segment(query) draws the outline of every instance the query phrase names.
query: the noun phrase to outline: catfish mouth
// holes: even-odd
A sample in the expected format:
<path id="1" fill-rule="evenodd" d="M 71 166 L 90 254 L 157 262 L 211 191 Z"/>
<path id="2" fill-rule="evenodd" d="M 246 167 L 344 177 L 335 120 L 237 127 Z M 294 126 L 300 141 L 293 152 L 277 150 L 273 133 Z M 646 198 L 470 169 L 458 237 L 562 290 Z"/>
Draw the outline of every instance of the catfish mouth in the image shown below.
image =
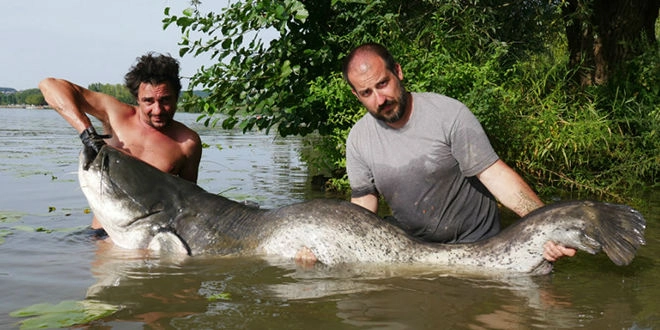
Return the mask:
<path id="1" fill-rule="evenodd" d="M 124 224 L 123 227 L 132 227 L 141 222 L 146 221 L 152 216 L 158 214 L 162 212 L 162 210 L 156 210 L 158 211 L 153 211 L 145 214 L 136 216 L 131 219 Z"/>
<path id="2" fill-rule="evenodd" d="M 149 225 L 152 218 L 166 211 L 160 201 L 150 207 L 146 206 L 138 199 L 137 199 L 125 190 L 122 185 L 117 183 L 109 173 L 109 157 L 106 153 L 103 160 L 99 178 L 101 187 L 107 187 L 100 191 L 100 199 L 115 204 L 124 204 L 124 213 L 128 210 L 127 217 L 126 221 L 120 221 L 119 226 L 126 228 L 130 228 L 136 226 L 140 227 L 144 221 Z M 150 224 L 156 225 L 157 221 Z"/>
<path id="3" fill-rule="evenodd" d="M 118 208 L 125 217 L 121 219 L 103 221 L 102 217 L 99 218 L 105 228 L 108 225 L 118 228 L 128 228 L 135 226 L 164 211 L 164 207 L 158 201 L 150 207 L 145 206 L 143 202 L 135 197 L 130 191 L 130 186 L 136 184 L 134 180 L 125 179 L 130 177 L 125 168 L 111 168 L 115 165 L 121 166 L 122 161 L 121 157 L 124 153 L 118 149 L 105 145 L 97 154 L 90 148 L 86 146 L 81 153 L 79 173 L 81 186 L 94 212 L 102 214 Z"/>

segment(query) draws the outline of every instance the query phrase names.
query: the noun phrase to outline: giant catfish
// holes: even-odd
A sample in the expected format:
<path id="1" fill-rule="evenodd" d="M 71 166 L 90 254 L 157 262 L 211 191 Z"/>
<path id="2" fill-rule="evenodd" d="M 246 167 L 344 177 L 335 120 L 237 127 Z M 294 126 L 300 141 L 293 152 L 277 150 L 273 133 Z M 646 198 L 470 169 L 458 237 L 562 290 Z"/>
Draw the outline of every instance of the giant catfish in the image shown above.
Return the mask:
<path id="1" fill-rule="evenodd" d="M 454 244 L 427 243 L 413 237 L 370 212 L 347 201 L 324 199 L 313 200 L 269 210 L 254 208 L 206 191 L 195 184 L 161 171 L 110 146 L 104 146 L 98 154 L 81 152 L 79 182 L 93 212 L 115 244 L 128 249 L 149 249 L 169 254 L 183 254 L 191 256 L 206 254 L 228 255 L 272 256 L 292 259 L 302 251 L 312 252 L 318 262 L 329 265 L 360 263 L 425 265 L 516 273 L 545 274 L 551 271 L 553 265 L 542 257 L 543 245 L 548 240 L 594 254 L 602 249 L 616 265 L 627 265 L 632 261 L 638 248 L 644 244 L 645 221 L 641 214 L 629 206 L 587 201 L 562 202 L 543 207 L 529 214 L 491 238 L 474 243 Z"/>

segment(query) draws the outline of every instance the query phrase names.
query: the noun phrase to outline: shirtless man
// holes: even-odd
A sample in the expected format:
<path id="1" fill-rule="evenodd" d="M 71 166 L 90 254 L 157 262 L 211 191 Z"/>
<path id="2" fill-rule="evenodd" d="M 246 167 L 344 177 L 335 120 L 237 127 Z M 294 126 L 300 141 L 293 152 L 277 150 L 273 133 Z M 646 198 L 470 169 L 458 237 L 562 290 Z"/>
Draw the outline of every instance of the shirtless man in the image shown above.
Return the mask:
<path id="1" fill-rule="evenodd" d="M 40 82 L 39 87 L 49 105 L 53 108 L 74 128 L 79 132 L 83 143 L 98 152 L 101 146 L 106 143 L 138 158 L 162 171 L 176 175 L 192 182 L 197 182 L 199 164 L 202 152 L 201 141 L 198 134 L 183 124 L 173 119 L 181 87 L 178 62 L 170 56 L 149 53 L 141 57 L 125 76 L 125 83 L 137 102 L 137 106 L 124 103 L 109 95 L 92 91 L 62 79 L 47 78 Z M 102 124 L 105 135 L 98 135 L 86 113 L 96 117 Z M 100 223 L 94 217 L 91 228 L 101 229 Z"/>

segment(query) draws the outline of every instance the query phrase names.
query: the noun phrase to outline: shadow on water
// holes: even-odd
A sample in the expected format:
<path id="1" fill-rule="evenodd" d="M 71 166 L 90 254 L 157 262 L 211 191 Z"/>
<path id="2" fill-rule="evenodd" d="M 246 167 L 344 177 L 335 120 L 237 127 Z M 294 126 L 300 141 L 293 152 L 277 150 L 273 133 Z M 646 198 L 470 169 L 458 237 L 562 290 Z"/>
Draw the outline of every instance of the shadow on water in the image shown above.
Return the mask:
<path id="1" fill-rule="evenodd" d="M 536 277 L 462 276 L 447 269 L 390 267 L 322 267 L 304 268 L 287 261 L 249 258 L 196 257 L 183 260 L 163 258 L 141 251 L 126 251 L 92 238 L 84 230 L 91 220 L 84 197 L 77 186 L 76 159 L 80 144 L 72 129 L 52 111 L 41 112 L 0 109 L 0 159 L 0 184 L 3 194 L 0 204 L 0 306 L 0 327 L 11 329 L 34 317 L 11 317 L 9 313 L 42 303 L 60 308 L 39 307 L 53 319 L 70 319 L 100 306 L 114 309 L 107 315 L 77 320 L 87 328 L 238 329 L 351 329 L 355 328 L 414 329 L 479 329 L 580 328 L 660 329 L 660 273 L 657 268 L 660 257 L 660 191 L 645 197 L 649 204 L 640 209 L 647 219 L 646 244 L 631 265 L 617 268 L 602 254 L 593 256 L 581 253 L 575 258 L 559 260 L 552 275 Z M 309 189 L 305 164 L 297 158 L 301 142 L 294 138 L 283 139 L 259 134 L 219 131 L 195 126 L 195 115 L 177 114 L 181 120 L 196 127 L 209 147 L 205 149 L 200 169 L 200 186 L 236 200 L 253 200 L 268 209 L 319 196 Z M 72 305 L 83 306 L 81 310 L 71 311 Z"/>

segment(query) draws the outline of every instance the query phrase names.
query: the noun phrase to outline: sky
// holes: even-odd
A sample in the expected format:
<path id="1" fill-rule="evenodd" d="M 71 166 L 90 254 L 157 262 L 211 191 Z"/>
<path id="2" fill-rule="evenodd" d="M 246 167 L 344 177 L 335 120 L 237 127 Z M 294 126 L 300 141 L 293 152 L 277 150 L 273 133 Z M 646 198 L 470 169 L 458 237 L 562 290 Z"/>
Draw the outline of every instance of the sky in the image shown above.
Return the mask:
<path id="1" fill-rule="evenodd" d="M 123 84 L 123 76 L 135 62 L 136 58 L 150 51 L 170 54 L 180 62 L 182 77 L 189 77 L 202 65 L 210 64 L 208 58 L 196 58 L 186 54 L 183 58 L 178 56 L 178 43 L 181 38 L 180 29 L 173 25 L 166 30 L 162 29 L 165 7 L 172 7 L 170 13 L 179 16 L 189 4 L 189 0 L 13 0 L 3 1 L 0 11 L 0 21 L 3 27 L 0 33 L 0 86 L 23 90 L 37 87 L 40 80 L 47 77 L 63 78 L 84 87 L 92 83 Z M 219 12 L 227 6 L 228 0 L 202 0 L 202 11 L 211 10 Z M 189 84 L 183 79 L 184 89 Z"/>

